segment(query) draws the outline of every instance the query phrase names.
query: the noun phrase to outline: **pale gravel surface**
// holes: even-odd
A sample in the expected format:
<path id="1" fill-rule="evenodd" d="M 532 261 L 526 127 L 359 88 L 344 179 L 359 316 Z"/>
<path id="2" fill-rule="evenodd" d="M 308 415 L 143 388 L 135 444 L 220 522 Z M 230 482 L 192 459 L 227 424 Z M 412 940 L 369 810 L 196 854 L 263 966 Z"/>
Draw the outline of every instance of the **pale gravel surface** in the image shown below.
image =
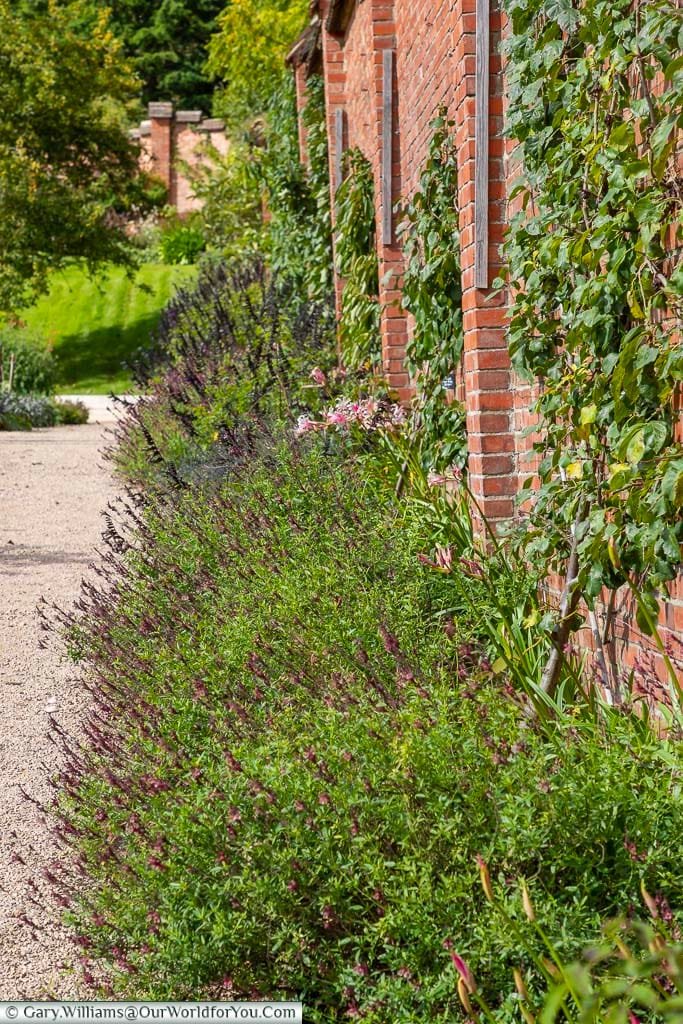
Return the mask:
<path id="1" fill-rule="evenodd" d="M 100 456 L 105 428 L 98 423 L 33 431 L 25 434 L 0 432 L 0 1000 L 27 998 L 75 998 L 82 994 L 73 971 L 62 967 L 73 963 L 74 953 L 55 912 L 40 912 L 28 902 L 28 879 L 39 876 L 56 854 L 37 808 L 21 799 L 19 785 L 39 800 L 48 799 L 47 777 L 58 767 L 59 755 L 47 740 L 48 710 L 56 708 L 55 717 L 69 731 L 75 727 L 87 696 L 79 685 L 73 666 L 61 661 L 54 645 L 40 650 L 37 605 L 42 597 L 67 609 L 78 596 L 81 577 L 90 573 L 103 526 L 101 513 L 113 495 L 113 486 Z M 41 926 L 35 933 L 16 919 L 22 912 Z M 12 859 L 16 850 L 27 862 L 26 868 Z"/>

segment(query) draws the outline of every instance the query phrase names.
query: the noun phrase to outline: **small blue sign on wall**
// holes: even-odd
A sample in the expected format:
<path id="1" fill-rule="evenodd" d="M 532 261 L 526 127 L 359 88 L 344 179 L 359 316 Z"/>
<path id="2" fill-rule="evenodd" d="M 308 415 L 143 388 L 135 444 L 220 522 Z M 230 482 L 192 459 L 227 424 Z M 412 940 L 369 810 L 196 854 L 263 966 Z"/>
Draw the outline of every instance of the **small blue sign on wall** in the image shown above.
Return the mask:
<path id="1" fill-rule="evenodd" d="M 442 379 L 442 388 L 445 390 L 455 390 L 455 378 L 453 372 Z"/>

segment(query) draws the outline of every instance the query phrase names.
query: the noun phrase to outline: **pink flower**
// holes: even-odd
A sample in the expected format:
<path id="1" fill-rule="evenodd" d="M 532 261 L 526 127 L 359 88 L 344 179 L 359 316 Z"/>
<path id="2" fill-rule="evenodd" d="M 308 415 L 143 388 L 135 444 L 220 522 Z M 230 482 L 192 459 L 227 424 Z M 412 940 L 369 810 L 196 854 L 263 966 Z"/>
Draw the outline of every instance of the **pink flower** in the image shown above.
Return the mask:
<path id="1" fill-rule="evenodd" d="M 310 378 L 317 384 L 321 387 L 327 385 L 327 378 L 324 372 L 320 368 L 316 367 L 310 372 Z"/>
<path id="2" fill-rule="evenodd" d="M 458 467 L 452 466 L 441 473 L 430 472 L 428 476 L 428 486 L 435 487 L 445 486 L 459 482 L 462 478 L 462 470 Z"/>
<path id="3" fill-rule="evenodd" d="M 466 962 L 455 952 L 451 950 L 450 955 L 452 961 L 470 994 L 476 991 L 476 986 L 472 972 Z"/>
<path id="4" fill-rule="evenodd" d="M 453 554 L 451 548 L 440 546 L 436 547 L 434 556 L 436 565 L 445 572 L 450 572 L 452 568 Z"/>
<path id="5" fill-rule="evenodd" d="M 297 425 L 295 429 L 296 436 L 301 436 L 317 429 L 318 424 L 308 416 L 303 415 L 298 418 Z"/>
<path id="6" fill-rule="evenodd" d="M 326 415 L 326 420 L 329 425 L 346 426 L 349 421 L 347 414 L 343 411 L 338 409 L 332 409 Z"/>

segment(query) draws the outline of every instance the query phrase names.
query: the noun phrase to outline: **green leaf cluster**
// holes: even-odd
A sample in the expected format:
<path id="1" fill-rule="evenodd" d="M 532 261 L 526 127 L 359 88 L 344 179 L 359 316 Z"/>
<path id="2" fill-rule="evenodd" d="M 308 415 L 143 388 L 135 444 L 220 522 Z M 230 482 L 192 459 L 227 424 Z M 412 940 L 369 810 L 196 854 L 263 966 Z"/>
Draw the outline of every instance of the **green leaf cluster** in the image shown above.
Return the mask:
<path id="1" fill-rule="evenodd" d="M 461 361 L 463 346 L 461 269 L 457 201 L 457 154 L 450 123 L 444 110 L 432 124 L 432 135 L 428 155 L 420 176 L 419 187 L 402 209 L 403 219 L 399 227 L 404 253 L 403 304 L 412 317 L 412 327 L 406 353 L 406 363 L 415 385 L 416 395 L 413 407 L 413 432 L 425 469 L 442 471 L 454 466 L 463 467 L 466 457 L 465 415 L 461 402 L 447 402 L 444 382 L 454 374 Z"/>
<path id="2" fill-rule="evenodd" d="M 123 219 L 149 210 L 148 182 L 138 169 L 138 150 L 129 137 L 126 111 L 137 95 L 137 82 L 104 13 L 88 21 L 88 3 L 49 4 L 47 12 L 18 17 L 8 0 L 0 0 L 0 84 L 5 112 L 0 127 L 0 310 L 21 307 L 35 291 L 45 287 L 48 272 L 80 257 L 92 267 L 107 262 L 132 264 L 132 250 L 123 228 Z M 77 24 L 80 15 L 88 27 Z"/>
<path id="3" fill-rule="evenodd" d="M 299 32 L 304 28 L 309 5 L 307 0 L 231 0 L 226 4 L 219 4 L 223 9 L 216 23 L 216 30 L 209 43 L 207 70 L 220 84 L 215 101 L 216 112 L 223 117 L 232 132 L 239 133 L 247 122 L 266 113 L 272 96 L 280 87 L 285 56 Z"/>
<path id="4" fill-rule="evenodd" d="M 506 247 L 513 298 L 509 343 L 516 368 L 539 383 L 536 401 L 540 486 L 533 492 L 528 553 L 561 567 L 575 537 L 578 544 L 580 590 L 593 605 L 605 587 L 613 591 L 629 581 L 641 591 L 639 623 L 651 633 L 656 619 L 656 593 L 679 573 L 683 535 L 683 449 L 676 428 L 683 361 L 680 334 L 683 288 L 681 253 L 681 186 L 675 151 L 683 122 L 683 24 L 679 7 L 667 0 L 507 0 L 511 32 L 507 43 L 508 129 L 518 148 L 522 171 L 515 193 L 523 207 L 513 218 Z"/>
<path id="5" fill-rule="evenodd" d="M 381 355 L 378 257 L 376 249 L 376 233 L 374 179 L 370 163 L 358 149 L 351 149 L 345 155 L 345 177 L 336 194 L 335 249 L 337 272 L 344 280 L 339 333 L 342 357 L 345 366 L 350 369 L 380 369 Z"/>
<path id="6" fill-rule="evenodd" d="M 208 113 L 212 108 L 213 86 L 205 66 L 209 41 L 217 23 L 217 17 L 225 6 L 225 0 L 95 0 L 98 6 L 111 8 L 112 28 L 122 41 L 127 54 L 132 60 L 143 85 L 141 98 L 145 104 L 155 100 L 173 101 L 181 108 L 200 109 Z"/>
<path id="7" fill-rule="evenodd" d="M 307 100 L 301 118 L 306 137 L 306 163 L 301 160 L 296 102 L 293 78 L 287 73 L 270 96 L 265 126 L 265 149 L 258 151 L 259 161 L 257 171 L 262 182 L 269 218 L 267 225 L 265 243 L 271 266 L 279 277 L 292 283 L 302 298 L 330 300 L 333 290 L 333 271 L 328 152 L 323 78 L 311 75 L 307 84 Z"/>

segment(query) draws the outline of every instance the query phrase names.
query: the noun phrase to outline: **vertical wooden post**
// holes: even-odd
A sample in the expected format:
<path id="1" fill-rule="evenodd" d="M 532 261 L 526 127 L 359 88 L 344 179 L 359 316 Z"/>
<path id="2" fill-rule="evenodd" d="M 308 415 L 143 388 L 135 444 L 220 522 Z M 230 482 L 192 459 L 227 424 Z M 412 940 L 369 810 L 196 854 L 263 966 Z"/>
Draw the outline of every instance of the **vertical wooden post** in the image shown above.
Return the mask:
<path id="1" fill-rule="evenodd" d="M 382 196 L 382 237 L 383 245 L 390 246 L 393 242 L 393 192 L 392 188 L 393 168 L 393 79 L 394 57 L 393 50 L 388 49 L 383 51 L 383 109 L 382 132 L 381 180 Z"/>
<path id="2" fill-rule="evenodd" d="M 335 111 L 335 163 L 334 188 L 335 194 L 341 185 L 343 180 L 344 133 L 344 112 L 342 108 Z"/>
<path id="3" fill-rule="evenodd" d="M 490 43 L 490 0 L 476 0 L 476 84 L 475 107 L 475 219 L 474 228 L 475 254 L 475 289 L 489 289 L 489 261 L 488 257 L 489 239 L 489 111 Z"/>

